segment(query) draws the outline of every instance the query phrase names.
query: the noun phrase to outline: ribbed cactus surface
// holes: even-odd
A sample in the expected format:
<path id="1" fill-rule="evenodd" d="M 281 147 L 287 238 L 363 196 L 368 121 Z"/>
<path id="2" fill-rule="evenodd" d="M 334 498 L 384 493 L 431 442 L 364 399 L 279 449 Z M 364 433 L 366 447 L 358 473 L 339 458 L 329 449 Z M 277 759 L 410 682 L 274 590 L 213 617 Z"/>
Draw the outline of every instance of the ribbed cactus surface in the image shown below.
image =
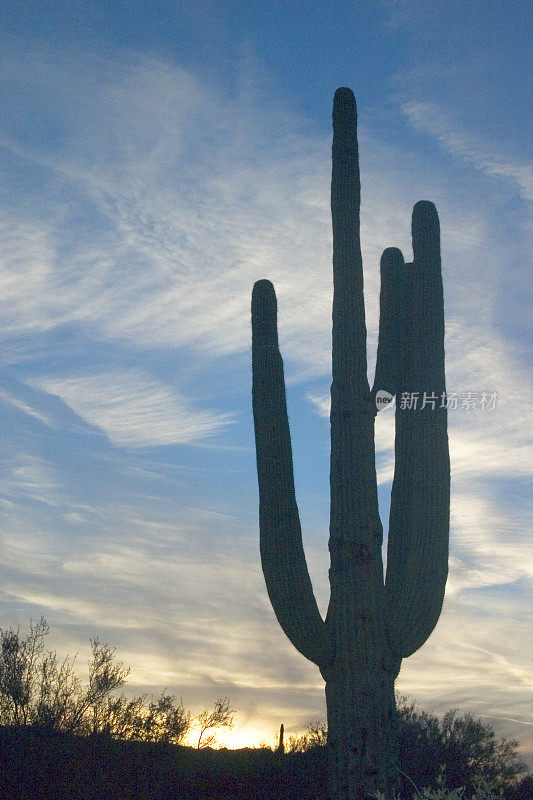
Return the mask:
<path id="1" fill-rule="evenodd" d="M 396 778 L 396 715 L 393 686 L 403 657 L 413 654 L 428 638 L 440 615 L 447 573 L 449 513 L 449 466 L 444 368 L 444 324 L 438 216 L 432 202 L 417 202 L 412 215 L 413 262 L 406 264 L 400 251 L 389 247 L 382 256 L 379 339 L 374 387 L 370 390 L 367 375 L 363 276 L 359 229 L 360 190 L 355 99 L 350 89 L 340 88 L 334 97 L 331 202 L 333 230 L 333 327 L 331 403 L 330 522 L 330 601 L 325 622 L 319 613 L 306 564 L 295 492 L 282 360 L 278 346 L 276 296 L 270 281 L 257 281 L 252 294 L 253 368 L 253 402 L 260 504 L 261 559 L 268 593 L 280 625 L 295 647 L 318 666 L 326 682 L 328 718 L 329 787 L 331 800 L 361 800 L 393 786 Z M 391 497 L 386 578 L 382 560 L 382 527 L 378 511 L 374 440 L 375 398 L 380 389 L 396 396 L 395 471 Z"/>

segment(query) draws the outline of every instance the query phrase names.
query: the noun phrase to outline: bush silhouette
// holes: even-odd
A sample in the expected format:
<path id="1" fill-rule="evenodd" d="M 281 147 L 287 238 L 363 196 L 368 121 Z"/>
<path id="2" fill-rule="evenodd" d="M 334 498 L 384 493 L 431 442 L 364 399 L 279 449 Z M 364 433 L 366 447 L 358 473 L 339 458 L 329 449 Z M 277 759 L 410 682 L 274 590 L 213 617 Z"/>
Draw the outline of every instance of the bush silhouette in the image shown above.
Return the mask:
<path id="1" fill-rule="evenodd" d="M 199 730 L 198 747 L 215 743 L 215 733 L 206 733 L 222 726 L 232 727 L 235 710 L 231 708 L 229 698 L 217 699 L 212 711 L 207 708 L 193 720 L 181 701 L 163 691 L 157 699 L 146 693 L 129 699 L 122 693 L 117 696 L 111 693 L 123 686 L 130 669 L 115 658 L 115 650 L 97 638 L 92 640 L 88 682 L 84 686 L 76 672 L 76 656 L 59 659 L 56 652 L 45 649 L 44 641 L 50 632 L 45 619 L 34 625 L 30 620 L 29 634 L 23 638 L 19 628 L 0 629 L 0 725 L 13 726 L 32 726 L 84 736 L 91 734 L 102 734 L 115 739 L 149 742 L 180 743 L 192 727 Z"/>
<path id="2" fill-rule="evenodd" d="M 517 753 L 518 741 L 497 737 L 492 727 L 469 713 L 460 716 L 456 710 L 448 710 L 441 719 L 418 708 L 415 703 L 410 703 L 402 697 L 398 707 L 400 728 L 400 760 L 406 773 L 416 772 L 418 786 L 434 785 L 441 765 L 445 765 L 446 784 L 453 789 L 462 786 L 472 792 L 477 784 L 486 783 L 498 789 L 514 785 L 527 768 Z"/>
<path id="3" fill-rule="evenodd" d="M 468 713 L 460 716 L 456 710 L 449 710 L 440 718 L 423 710 L 403 696 L 398 696 L 397 701 L 399 724 L 399 759 L 402 776 L 401 797 L 411 799 L 415 787 L 438 787 L 440 773 L 444 773 L 445 784 L 451 790 L 464 787 L 467 797 L 476 791 L 476 787 L 483 785 L 492 787 L 497 793 L 501 787 L 509 798 L 522 799 L 521 792 L 525 791 L 524 797 L 533 799 L 533 793 L 527 794 L 526 790 L 532 778 L 527 776 L 520 780 L 527 767 L 517 753 L 518 741 L 497 737 L 492 727 Z M 301 734 L 287 737 L 287 752 L 306 754 L 315 750 L 314 760 L 315 766 L 319 767 L 321 757 L 316 751 L 325 748 L 327 733 L 326 723 L 314 722 Z M 325 769 L 325 757 L 321 768 Z"/>
<path id="4" fill-rule="evenodd" d="M 0 723 L 10 725 L 37 725 L 77 733 L 88 733 L 92 722 L 101 716 L 111 692 L 123 685 L 129 670 L 122 662 L 116 662 L 114 652 L 107 644 L 103 644 L 97 639 L 91 640 L 91 658 L 89 662 L 89 681 L 84 687 L 75 671 L 76 656 L 59 659 L 56 652 L 45 650 L 44 641 L 49 632 L 46 619 L 42 618 L 35 626 L 31 620 L 29 634 L 23 639 L 18 628 L 0 629 Z"/>

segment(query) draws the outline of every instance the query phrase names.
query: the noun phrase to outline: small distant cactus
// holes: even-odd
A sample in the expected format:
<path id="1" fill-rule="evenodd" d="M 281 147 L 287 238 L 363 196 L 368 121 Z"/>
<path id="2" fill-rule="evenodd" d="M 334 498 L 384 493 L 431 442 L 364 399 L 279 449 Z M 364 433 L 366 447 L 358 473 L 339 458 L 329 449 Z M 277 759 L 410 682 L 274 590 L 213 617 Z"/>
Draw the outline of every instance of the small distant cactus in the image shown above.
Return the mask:
<path id="1" fill-rule="evenodd" d="M 283 755 L 285 751 L 284 750 L 284 727 L 283 722 L 280 726 L 278 745 L 277 746 L 276 751 L 279 755 Z"/>
<path id="2" fill-rule="evenodd" d="M 278 346 L 276 296 L 271 282 L 262 279 L 255 284 L 252 299 L 253 358 L 253 401 L 260 503 L 261 560 L 268 593 L 280 625 L 295 647 L 318 666 L 327 685 L 329 800 L 362 800 L 393 789 L 397 774 L 397 721 L 393 686 L 403 658 L 413 654 L 427 639 L 439 618 L 447 576 L 450 480 L 445 399 L 443 294 L 440 264 L 439 220 L 432 202 L 417 202 L 412 215 L 413 263 L 405 264 L 400 250 L 390 247 L 382 255 L 379 340 L 374 387 L 370 390 L 367 375 L 365 319 L 359 225 L 360 192 L 355 99 L 350 89 L 340 88 L 334 98 L 331 202 L 333 229 L 333 382 L 331 388 L 331 427 L 330 600 L 326 621 L 322 620 L 313 592 L 304 554 L 295 491 L 282 362 Z M 395 474 L 392 488 L 386 575 L 383 579 L 382 527 L 378 511 L 374 440 L 376 393 L 381 390 L 396 396 Z M 405 394 L 418 396 L 418 405 L 399 402 Z"/>

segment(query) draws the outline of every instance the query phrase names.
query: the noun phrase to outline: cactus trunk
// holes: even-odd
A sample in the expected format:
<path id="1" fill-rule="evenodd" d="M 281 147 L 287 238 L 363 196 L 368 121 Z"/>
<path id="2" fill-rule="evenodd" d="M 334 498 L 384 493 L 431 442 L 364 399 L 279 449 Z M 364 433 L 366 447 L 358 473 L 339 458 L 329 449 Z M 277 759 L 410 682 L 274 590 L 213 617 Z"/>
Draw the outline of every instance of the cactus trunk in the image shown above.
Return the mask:
<path id="1" fill-rule="evenodd" d="M 326 694 L 328 729 L 328 775 L 329 797 L 333 800 L 353 800 L 361 798 L 375 798 L 377 789 L 387 793 L 397 782 L 397 719 L 394 692 L 394 677 L 378 669 L 374 675 L 369 675 L 371 682 L 364 685 L 354 671 L 344 672 L 339 670 L 335 677 L 326 682 Z"/>
<path id="2" fill-rule="evenodd" d="M 334 645 L 335 658 L 332 667 L 325 672 L 328 716 L 329 780 L 331 797 L 337 800 L 369 796 L 379 789 L 386 789 L 394 778 L 395 740 L 394 673 L 385 671 L 384 591 L 382 552 L 383 532 L 378 510 L 374 439 L 375 407 L 367 381 L 365 312 L 363 298 L 363 273 L 359 234 L 360 188 L 356 131 L 356 111 L 352 93 L 340 90 L 335 94 L 333 126 L 331 205 L 333 229 L 333 271 L 334 275 L 331 410 L 331 453 L 330 476 L 331 501 L 329 546 L 331 595 L 326 622 L 328 638 Z"/>
<path id="3" fill-rule="evenodd" d="M 277 619 L 294 646 L 319 667 L 326 682 L 330 800 L 365 800 L 393 787 L 397 776 L 396 752 L 397 742 L 394 684 L 402 659 L 416 651 L 427 639 L 438 620 L 446 583 L 449 516 L 449 467 L 444 372 L 444 326 L 438 219 L 433 204 L 423 201 L 414 206 L 412 226 L 414 262 L 406 265 L 399 250 L 389 247 L 381 259 L 380 328 L 375 380 L 372 392 L 367 379 L 365 315 L 359 225 L 360 191 L 355 100 L 350 89 L 338 89 L 334 98 L 331 202 L 333 230 L 333 273 L 334 279 L 331 407 L 330 520 L 330 601 L 325 622 L 320 616 L 307 570 L 296 503 L 282 361 L 277 340 L 276 300 L 273 286 L 266 280 L 256 282 L 252 299 L 253 356 L 253 401 L 260 503 L 261 557 L 267 588 Z M 382 555 L 382 527 L 378 510 L 374 439 L 377 390 L 384 390 L 397 397 L 395 463 L 389 526 L 387 574 L 384 582 Z M 417 395 L 417 408 L 405 401 L 405 395 Z"/>

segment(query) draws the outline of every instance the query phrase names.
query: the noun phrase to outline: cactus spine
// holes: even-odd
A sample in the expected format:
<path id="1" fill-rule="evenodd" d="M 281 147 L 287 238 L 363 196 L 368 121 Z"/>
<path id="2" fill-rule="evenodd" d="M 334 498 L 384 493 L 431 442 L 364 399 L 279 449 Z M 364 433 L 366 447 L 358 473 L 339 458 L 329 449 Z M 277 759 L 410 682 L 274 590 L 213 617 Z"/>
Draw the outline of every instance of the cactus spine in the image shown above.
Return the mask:
<path id="1" fill-rule="evenodd" d="M 330 800 L 363 800 L 391 787 L 396 781 L 396 714 L 393 685 L 403 659 L 421 647 L 434 628 L 441 610 L 447 573 L 449 514 L 449 466 L 444 367 L 444 323 L 438 216 L 432 203 L 417 202 L 412 215 L 413 263 L 405 264 L 400 250 L 388 248 L 381 258 L 380 327 L 375 379 L 372 391 L 367 380 L 365 319 L 359 225 L 360 192 L 355 99 L 350 89 L 340 88 L 334 97 L 331 202 L 333 230 L 333 332 L 331 410 L 330 602 L 325 622 L 321 617 L 313 593 L 305 559 L 295 493 L 282 361 L 278 347 L 276 296 L 271 282 L 262 279 L 255 284 L 252 297 L 253 402 L 260 504 L 261 559 L 268 593 L 279 623 L 294 646 L 318 666 L 326 682 Z M 386 575 L 383 579 L 382 530 L 378 509 L 374 442 L 375 396 L 380 389 L 397 396 L 394 481 L 392 487 Z M 403 394 L 418 401 L 401 404 Z"/>

